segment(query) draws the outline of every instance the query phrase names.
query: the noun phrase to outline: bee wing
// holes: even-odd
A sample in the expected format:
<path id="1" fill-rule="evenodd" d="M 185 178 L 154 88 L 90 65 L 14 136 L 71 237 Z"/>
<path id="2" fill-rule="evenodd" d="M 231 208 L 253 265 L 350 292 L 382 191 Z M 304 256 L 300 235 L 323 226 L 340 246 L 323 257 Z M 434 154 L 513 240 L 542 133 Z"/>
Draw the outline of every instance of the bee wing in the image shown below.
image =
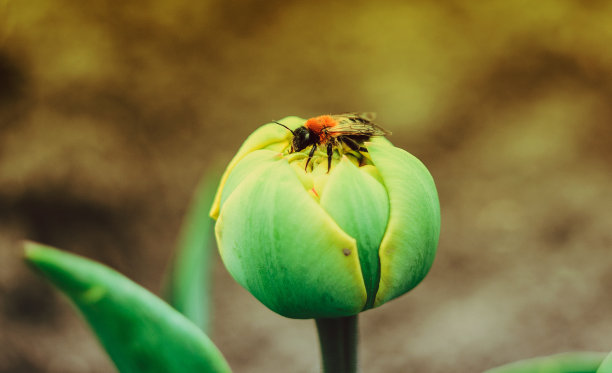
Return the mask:
<path id="1" fill-rule="evenodd" d="M 363 120 L 370 122 L 374 121 L 376 118 L 376 113 L 374 112 L 351 112 L 347 113 L 343 113 L 336 116 L 341 117 L 345 117 L 356 120 L 357 121 L 365 121 Z"/>
<path id="2" fill-rule="evenodd" d="M 337 123 L 334 127 L 330 128 L 330 132 L 336 135 L 356 135 L 379 136 L 391 135 L 391 132 L 390 132 L 382 128 L 360 116 L 358 117 L 353 117 L 345 115 L 335 117 Z"/>

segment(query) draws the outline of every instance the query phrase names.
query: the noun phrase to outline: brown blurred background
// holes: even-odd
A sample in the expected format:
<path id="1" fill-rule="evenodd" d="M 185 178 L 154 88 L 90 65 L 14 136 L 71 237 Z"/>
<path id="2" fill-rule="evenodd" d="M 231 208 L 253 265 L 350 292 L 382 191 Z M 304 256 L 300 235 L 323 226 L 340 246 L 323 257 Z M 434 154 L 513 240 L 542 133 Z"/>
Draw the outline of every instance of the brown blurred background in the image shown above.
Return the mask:
<path id="1" fill-rule="evenodd" d="M 377 111 L 380 125 L 392 131 L 391 141 L 419 157 L 430 168 L 439 188 L 443 225 L 438 255 L 428 278 L 410 294 L 361 316 L 361 363 L 363 372 L 475 372 L 513 360 L 571 350 L 612 350 L 612 102 L 612 2 L 603 1 L 411 1 L 167 1 L 0 1 L 0 372 L 106 372 L 114 370 L 92 335 L 65 299 L 22 265 L 19 239 L 30 238 L 105 262 L 157 293 L 189 200 L 199 178 L 227 163 L 242 141 L 257 125 L 289 115 L 308 116 L 349 111 Z M 216 258 L 214 297 L 216 315 L 212 336 L 236 372 L 316 372 L 320 368 L 314 322 L 285 319 L 270 312 L 234 283 Z"/>

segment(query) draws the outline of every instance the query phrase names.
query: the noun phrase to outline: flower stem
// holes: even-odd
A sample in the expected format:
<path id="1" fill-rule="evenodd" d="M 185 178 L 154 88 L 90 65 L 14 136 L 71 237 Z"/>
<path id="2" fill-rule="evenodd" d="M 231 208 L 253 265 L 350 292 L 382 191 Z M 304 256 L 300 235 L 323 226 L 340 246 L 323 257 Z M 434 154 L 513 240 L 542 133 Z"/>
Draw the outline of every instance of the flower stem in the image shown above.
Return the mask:
<path id="1" fill-rule="evenodd" d="M 352 316 L 337 318 L 324 318 L 315 320 L 319 337 L 322 357 L 323 373 L 357 373 L 358 316 Z"/>

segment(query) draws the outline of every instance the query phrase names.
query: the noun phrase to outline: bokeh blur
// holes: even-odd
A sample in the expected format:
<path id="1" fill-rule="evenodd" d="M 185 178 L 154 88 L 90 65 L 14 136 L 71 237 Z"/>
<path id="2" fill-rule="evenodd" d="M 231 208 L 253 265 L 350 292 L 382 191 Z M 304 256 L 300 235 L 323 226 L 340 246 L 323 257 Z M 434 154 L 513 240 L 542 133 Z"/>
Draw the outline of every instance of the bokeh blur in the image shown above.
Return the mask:
<path id="1" fill-rule="evenodd" d="M 0 372 L 110 372 L 114 368 L 70 303 L 23 265 L 19 241 L 26 237 L 104 262 L 158 294 L 187 205 L 201 175 L 220 172 L 246 136 L 261 124 L 293 114 L 303 117 L 351 111 L 377 111 L 379 124 L 393 132 L 389 140 L 419 157 L 429 168 L 438 185 L 442 209 L 442 234 L 436 262 L 426 280 L 410 294 L 361 315 L 361 366 L 363 372 L 477 372 L 512 360 L 572 350 L 610 351 L 612 341 L 612 2 L 555 0 L 531 1 L 278 1 L 164 0 L 134 1 L 0 0 Z M 233 282 L 216 257 L 212 337 L 236 372 L 318 372 L 319 354 L 313 321 L 285 319 L 271 312 Z"/>

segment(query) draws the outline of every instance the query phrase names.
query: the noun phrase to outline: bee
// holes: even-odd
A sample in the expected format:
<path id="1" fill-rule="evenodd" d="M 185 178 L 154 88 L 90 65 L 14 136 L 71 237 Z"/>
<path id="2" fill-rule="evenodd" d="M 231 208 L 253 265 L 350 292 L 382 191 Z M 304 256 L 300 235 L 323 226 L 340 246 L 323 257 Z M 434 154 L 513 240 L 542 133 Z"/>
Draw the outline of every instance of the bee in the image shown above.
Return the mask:
<path id="1" fill-rule="evenodd" d="M 305 168 L 306 169 L 316 150 L 319 145 L 326 146 L 328 159 L 328 173 L 330 171 L 333 152 L 333 148 L 345 144 L 352 150 L 358 152 L 367 152 L 366 148 L 362 146 L 364 142 L 368 140 L 373 136 L 386 136 L 392 133 L 378 126 L 372 122 L 374 115 L 373 113 L 346 113 L 335 115 L 323 115 L 311 118 L 306 121 L 304 125 L 294 130 L 289 129 L 288 127 L 277 121 L 273 121 L 287 129 L 293 134 L 291 153 L 301 151 L 309 146 L 311 146 Z"/>

